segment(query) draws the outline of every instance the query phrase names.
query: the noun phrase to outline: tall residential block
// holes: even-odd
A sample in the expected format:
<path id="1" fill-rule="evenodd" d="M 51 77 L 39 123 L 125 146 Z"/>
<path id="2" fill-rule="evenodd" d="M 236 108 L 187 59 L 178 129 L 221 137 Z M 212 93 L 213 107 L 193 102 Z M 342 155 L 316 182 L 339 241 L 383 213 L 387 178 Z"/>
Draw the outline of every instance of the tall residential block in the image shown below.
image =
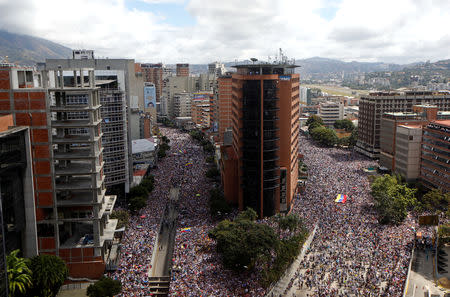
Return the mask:
<path id="1" fill-rule="evenodd" d="M 106 196 L 102 139 L 101 119 L 99 88 L 95 86 L 94 69 L 69 69 L 73 72 L 74 84 L 69 86 L 65 85 L 63 69 L 56 69 L 44 73 L 44 83 L 48 82 L 46 76 L 50 77 L 48 90 L 49 112 L 49 133 L 51 140 L 51 147 L 50 154 L 52 161 L 51 168 L 52 176 L 51 180 L 53 204 L 44 215 L 43 221 L 53 232 L 55 250 L 51 249 L 46 252 L 55 252 L 66 262 L 72 277 L 84 277 L 97 278 L 101 276 L 105 269 L 108 248 L 112 242 L 117 224 L 117 220 L 108 219 L 116 200 L 116 196 Z"/>
<path id="2" fill-rule="evenodd" d="M 421 162 L 420 179 L 424 185 L 430 188 L 439 188 L 446 192 L 450 192 L 450 174 L 449 170 L 450 166 L 450 120 L 435 120 L 428 124 L 423 130 L 422 147 Z"/>
<path id="3" fill-rule="evenodd" d="M 102 112 L 116 113 L 116 116 L 109 116 L 103 115 L 105 120 L 103 127 L 111 127 L 112 131 L 105 132 L 105 137 L 113 136 L 110 132 L 122 135 L 114 136 L 108 144 L 110 146 L 115 145 L 121 148 L 113 153 L 109 148 L 105 148 L 105 170 L 108 170 L 110 162 L 114 156 L 109 157 L 110 152 L 116 155 L 122 150 L 125 154 L 121 158 L 121 167 L 125 168 L 127 176 L 123 175 L 120 179 L 107 179 L 107 187 L 108 193 L 124 196 L 124 194 L 129 192 L 130 184 L 133 178 L 133 167 L 131 153 L 131 142 L 132 128 L 133 124 L 139 125 L 139 117 L 132 117 L 132 113 L 138 113 L 139 109 L 144 110 L 144 85 L 142 73 L 140 72 L 133 59 L 95 59 L 90 56 L 85 59 L 46 59 L 46 62 L 41 65 L 42 69 L 56 69 L 60 66 L 63 70 L 70 69 L 90 68 L 94 70 L 96 84 L 101 87 L 100 91 L 100 97 L 104 104 L 113 104 L 107 109 L 103 108 Z M 64 71 L 65 80 L 73 79 L 73 75 L 68 71 Z M 119 98 L 123 98 L 123 103 L 117 102 L 113 103 L 108 99 L 113 97 L 115 101 Z M 116 108 L 116 104 L 121 104 L 122 110 L 117 112 Z M 116 166 L 119 161 L 116 157 L 112 166 Z M 118 91 L 123 92 L 123 96 L 118 98 Z M 120 131 L 120 125 L 124 125 L 124 129 Z M 115 89 L 113 96 L 110 89 Z M 137 123 L 132 123 L 135 118 Z M 124 117 L 122 111 L 126 111 Z M 123 149 L 122 146 L 128 146 Z M 104 102 L 102 98 L 106 98 Z M 120 173 L 116 172 L 116 176 Z M 120 184 L 117 182 L 121 180 Z"/>
<path id="4" fill-rule="evenodd" d="M 102 134 L 101 129 L 100 100 L 93 76 L 93 72 L 77 69 L 67 69 L 73 74 L 75 85 L 65 85 L 63 70 L 59 68 L 40 74 L 28 68 L 8 66 L 0 68 L 0 114 L 11 114 L 14 126 L 29 126 L 33 169 L 33 178 L 37 240 L 37 247 L 40 254 L 44 253 L 58 255 L 68 264 L 70 276 L 75 277 L 98 278 L 104 273 L 107 251 L 112 241 L 117 220 L 109 220 L 109 214 L 115 203 L 115 196 L 106 196 L 104 183 Z"/>
<path id="5" fill-rule="evenodd" d="M 372 158 L 379 158 L 380 152 L 380 141 L 381 119 L 382 115 L 387 112 L 412 112 L 414 105 L 430 104 L 437 106 L 440 111 L 450 111 L 450 92 L 406 91 L 408 92 L 382 92 L 372 93 L 366 96 L 361 96 L 359 103 L 358 132 L 358 140 L 356 146 L 357 151 Z"/>
<path id="6" fill-rule="evenodd" d="M 293 199 L 296 192 L 298 179 L 298 159 L 299 115 L 299 74 L 294 74 L 295 65 L 285 63 L 275 64 L 262 64 L 236 65 L 237 73 L 232 75 L 232 129 L 233 133 L 232 150 L 227 150 L 228 160 L 236 160 L 238 166 L 227 166 L 222 172 L 225 180 L 237 176 L 238 182 L 226 182 L 227 185 L 239 185 L 237 201 L 241 210 L 250 207 L 256 210 L 260 217 L 272 215 L 279 212 L 288 212 L 291 208 Z M 227 173 L 226 168 L 237 170 L 237 174 L 233 172 Z"/>
<path id="7" fill-rule="evenodd" d="M 176 76 L 189 76 L 189 64 L 185 63 L 180 63 L 176 64 Z"/>

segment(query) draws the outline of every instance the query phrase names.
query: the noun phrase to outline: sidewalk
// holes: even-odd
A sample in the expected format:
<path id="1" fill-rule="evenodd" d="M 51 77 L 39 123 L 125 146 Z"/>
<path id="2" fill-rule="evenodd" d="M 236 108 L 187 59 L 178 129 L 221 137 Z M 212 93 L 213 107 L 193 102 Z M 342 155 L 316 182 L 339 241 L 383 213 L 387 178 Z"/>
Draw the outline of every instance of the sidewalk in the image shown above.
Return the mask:
<path id="1" fill-rule="evenodd" d="M 305 242 L 299 255 L 296 259 L 287 269 L 284 274 L 276 284 L 272 288 L 266 295 L 266 297 L 274 297 L 283 296 L 284 291 L 286 290 L 289 284 L 295 273 L 299 267 L 302 261 L 307 249 L 308 249 L 315 235 L 317 228 L 317 224 Z M 289 294 L 288 292 L 288 296 L 290 296 Z"/>

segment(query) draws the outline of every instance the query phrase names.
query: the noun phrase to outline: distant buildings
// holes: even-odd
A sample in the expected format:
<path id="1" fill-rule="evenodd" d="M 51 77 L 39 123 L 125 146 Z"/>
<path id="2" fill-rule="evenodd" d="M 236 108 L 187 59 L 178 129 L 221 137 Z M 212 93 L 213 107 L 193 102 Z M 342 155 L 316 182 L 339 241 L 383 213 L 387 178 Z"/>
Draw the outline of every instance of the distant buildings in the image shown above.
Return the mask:
<path id="1" fill-rule="evenodd" d="M 191 110 L 192 102 L 191 94 L 187 92 L 181 92 L 179 93 L 175 93 L 173 97 L 173 113 L 174 117 L 190 117 L 191 115 Z"/>
<path id="2" fill-rule="evenodd" d="M 449 171 L 450 157 L 450 120 L 435 120 L 428 124 L 423 130 L 421 162 L 420 178 L 423 184 L 428 187 L 434 187 L 439 188 L 446 192 L 450 192 L 450 175 Z"/>
<path id="3" fill-rule="evenodd" d="M 214 62 L 209 64 L 208 65 L 208 74 L 213 75 L 217 78 L 225 74 L 226 70 L 225 65 L 219 62 Z"/>
<path id="4" fill-rule="evenodd" d="M 319 104 L 319 115 L 322 119 L 325 125 L 330 127 L 334 125 L 334 123 L 338 120 L 342 120 L 344 117 L 344 105 L 340 102 L 325 102 Z"/>
<path id="5" fill-rule="evenodd" d="M 232 146 L 221 146 L 221 171 L 226 199 L 231 202 L 238 203 L 241 210 L 250 207 L 256 210 L 260 217 L 273 215 L 278 212 L 285 212 L 290 211 L 297 187 L 298 167 L 299 106 L 299 75 L 294 73 L 295 65 L 283 64 L 262 64 L 236 65 L 237 73 L 232 75 L 232 105 L 231 110 Z M 228 81 L 224 80 L 222 85 L 229 91 Z"/>
<path id="6" fill-rule="evenodd" d="M 363 154 L 373 158 L 379 158 L 380 154 L 380 141 L 381 119 L 382 115 L 387 112 L 412 112 L 413 105 L 429 104 L 437 106 L 440 111 L 450 111 L 450 94 L 447 92 L 421 92 L 409 91 L 404 93 L 394 92 L 382 92 L 372 93 L 367 96 L 361 96 L 359 104 L 358 131 L 358 140 L 356 146 L 356 150 Z"/>
<path id="7" fill-rule="evenodd" d="M 164 68 L 162 64 L 162 63 L 153 64 L 145 63 L 144 64 L 140 64 L 142 70 L 143 78 L 144 82 L 153 83 L 155 87 L 155 99 L 156 103 L 159 103 L 162 95 L 163 81 Z M 157 107 L 155 104 L 155 108 Z"/>
<path id="8" fill-rule="evenodd" d="M 185 76 L 189 76 L 189 64 L 185 63 L 178 63 L 180 64 L 176 64 L 176 76 L 180 77 Z"/>

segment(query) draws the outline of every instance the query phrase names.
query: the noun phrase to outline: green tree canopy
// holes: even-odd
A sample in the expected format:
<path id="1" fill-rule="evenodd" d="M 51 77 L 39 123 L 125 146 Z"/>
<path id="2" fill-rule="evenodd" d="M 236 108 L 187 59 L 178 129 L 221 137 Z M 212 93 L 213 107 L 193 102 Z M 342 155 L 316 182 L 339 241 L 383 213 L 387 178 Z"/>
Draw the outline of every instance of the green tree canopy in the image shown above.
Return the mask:
<path id="1" fill-rule="evenodd" d="M 133 198 L 134 197 L 138 197 L 140 196 L 147 197 L 149 193 L 146 187 L 145 187 L 141 185 L 138 185 L 131 188 L 129 193 L 129 197 Z"/>
<path id="2" fill-rule="evenodd" d="M 324 124 L 322 118 L 320 116 L 316 115 L 311 115 L 308 119 L 306 123 L 306 126 L 308 126 L 315 122 L 320 123 L 318 124 L 322 125 Z"/>
<path id="3" fill-rule="evenodd" d="M 423 195 L 421 201 L 424 208 L 430 211 L 436 210 L 440 210 L 444 211 L 448 210 L 450 202 L 450 193 L 443 193 L 442 190 L 438 189 L 432 189 L 432 190 Z"/>
<path id="4" fill-rule="evenodd" d="M 147 202 L 147 198 L 143 196 L 137 196 L 139 197 L 134 197 L 130 199 L 129 204 L 129 209 L 133 212 L 137 211 L 145 207 Z"/>
<path id="5" fill-rule="evenodd" d="M 128 225 L 129 221 L 129 215 L 128 211 L 124 210 L 115 210 L 111 213 L 110 218 L 113 219 L 118 219 L 117 229 L 119 229 Z"/>
<path id="6" fill-rule="evenodd" d="M 102 277 L 101 279 L 93 284 L 89 285 L 87 289 L 87 295 L 90 297 L 112 297 L 120 293 L 122 289 L 122 285 L 120 281 L 118 280 L 114 280 L 108 277 Z"/>
<path id="7" fill-rule="evenodd" d="M 348 119 L 345 119 L 341 120 L 337 120 L 334 124 L 334 128 L 339 129 L 345 129 L 345 131 L 350 132 L 354 130 L 355 128 L 353 122 Z"/>
<path id="8" fill-rule="evenodd" d="M 277 237 L 271 227 L 241 218 L 232 222 L 227 220 L 222 221 L 213 229 L 209 232 L 209 236 L 213 239 L 217 241 L 217 251 L 221 254 L 224 265 L 229 268 L 237 271 L 252 267 L 257 259 L 262 256 L 269 256 L 275 247 L 278 241 Z"/>
<path id="9" fill-rule="evenodd" d="M 333 129 L 327 128 L 323 126 L 318 126 L 320 127 L 315 128 L 311 131 L 311 135 L 313 139 L 325 145 L 329 146 L 333 146 L 338 143 L 338 138 L 335 131 Z"/>
<path id="10" fill-rule="evenodd" d="M 152 192 L 152 191 L 154 187 L 153 181 L 150 179 L 146 178 L 145 177 L 139 185 L 145 188 L 149 193 Z"/>
<path id="11" fill-rule="evenodd" d="M 386 174 L 386 175 L 376 178 L 372 185 L 372 195 L 375 201 L 375 207 L 378 213 L 380 223 L 386 224 L 387 223 L 399 224 L 406 218 L 408 209 L 416 205 L 417 201 L 415 196 L 417 189 L 410 188 L 405 184 L 401 183 L 398 177 Z"/>
<path id="12" fill-rule="evenodd" d="M 6 257 L 7 265 L 8 287 L 9 292 L 9 296 L 13 297 L 19 295 L 24 295 L 28 288 L 32 287 L 32 272 L 28 266 L 27 259 L 19 257 L 20 250 L 18 249 L 13 251 Z"/>
<path id="13" fill-rule="evenodd" d="M 29 295 L 32 296 L 51 297 L 56 296 L 61 286 L 64 282 L 68 275 L 68 269 L 64 261 L 60 258 L 56 256 L 46 254 L 42 254 L 31 258 L 30 267 L 32 271 L 33 285 L 33 291 L 34 295 Z"/>

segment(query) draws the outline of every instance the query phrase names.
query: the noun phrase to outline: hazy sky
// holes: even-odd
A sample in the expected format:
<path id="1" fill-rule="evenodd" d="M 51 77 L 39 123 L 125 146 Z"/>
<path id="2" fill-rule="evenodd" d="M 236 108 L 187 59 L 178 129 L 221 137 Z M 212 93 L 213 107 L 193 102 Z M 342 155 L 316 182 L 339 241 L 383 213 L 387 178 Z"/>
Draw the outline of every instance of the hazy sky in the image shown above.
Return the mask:
<path id="1" fill-rule="evenodd" d="M 316 56 L 341 59 L 347 61 L 377 61 L 403 63 L 426 60 L 450 59 L 450 0 L 74 0 L 0 0 L 0 28 L 11 32 L 27 34 L 45 38 L 72 48 L 94 49 L 97 56 L 134 58 L 138 61 L 173 63 L 178 62 L 205 63 L 217 60 L 228 61 L 247 59 L 253 57 L 266 60 L 268 56 L 274 56 L 279 47 L 291 58 L 306 58 Z"/>

